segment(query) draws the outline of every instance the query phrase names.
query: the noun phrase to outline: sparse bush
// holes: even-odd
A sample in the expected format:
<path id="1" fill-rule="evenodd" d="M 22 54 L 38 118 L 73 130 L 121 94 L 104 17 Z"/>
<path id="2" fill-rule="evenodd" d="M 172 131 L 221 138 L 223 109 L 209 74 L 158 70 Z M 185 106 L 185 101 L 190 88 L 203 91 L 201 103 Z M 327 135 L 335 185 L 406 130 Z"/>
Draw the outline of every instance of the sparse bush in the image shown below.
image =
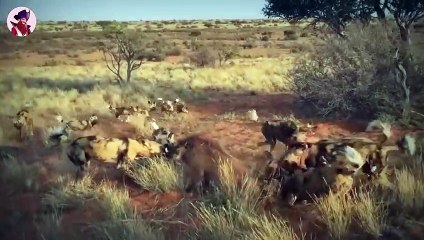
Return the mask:
<path id="1" fill-rule="evenodd" d="M 182 54 L 182 50 L 178 47 L 174 46 L 176 47 L 173 47 L 169 49 L 165 50 L 165 55 L 168 56 L 180 56 Z"/>
<path id="2" fill-rule="evenodd" d="M 86 66 L 87 65 L 86 62 L 80 59 L 75 60 L 75 63 L 73 63 L 77 66 Z"/>
<path id="3" fill-rule="evenodd" d="M 304 38 L 309 36 L 309 33 L 307 32 L 302 32 L 300 35 L 300 37 Z"/>
<path id="4" fill-rule="evenodd" d="M 190 37 L 197 37 L 201 35 L 201 31 L 197 30 L 195 31 L 191 31 L 189 34 Z"/>
<path id="5" fill-rule="evenodd" d="M 265 36 L 261 36 L 260 40 L 263 41 L 269 41 L 270 39 L 270 37 L 266 35 Z"/>
<path id="6" fill-rule="evenodd" d="M 293 85 L 293 89 L 300 97 L 305 108 L 313 106 L 312 111 L 324 117 L 335 117 L 359 115 L 363 117 L 375 117 L 380 112 L 388 113 L 399 118 L 403 108 L 404 95 L 402 87 L 395 76 L 396 71 L 393 60 L 395 46 L 393 42 L 394 37 L 387 28 L 380 25 L 371 25 L 361 29 L 360 25 L 350 25 L 347 31 L 347 38 L 327 38 L 321 47 L 297 62 L 292 70 L 287 75 Z"/>
<path id="7" fill-rule="evenodd" d="M 43 66 L 47 66 L 51 67 L 60 65 L 61 63 L 62 62 L 52 59 L 48 60 L 46 60 L 43 65 Z"/>
<path id="8" fill-rule="evenodd" d="M 148 61 L 157 62 L 163 61 L 165 59 L 165 55 L 161 52 L 154 50 L 146 50 L 146 51 L 142 53 L 142 57 Z"/>
<path id="9" fill-rule="evenodd" d="M 228 46 L 221 43 L 215 43 L 214 50 L 216 51 L 219 62 L 220 67 L 221 66 L 227 62 L 229 60 L 235 57 L 239 54 L 239 50 L 237 47 L 233 46 Z"/>
<path id="10" fill-rule="evenodd" d="M 257 45 L 255 41 L 251 39 L 249 39 L 244 43 L 242 44 L 242 48 L 245 49 L 252 49 L 257 47 Z"/>
<path id="11" fill-rule="evenodd" d="M 201 47 L 198 51 L 191 55 L 190 56 L 190 61 L 199 67 L 214 66 L 217 59 L 217 55 L 211 48 L 205 47 Z"/>
<path id="12" fill-rule="evenodd" d="M 209 22 L 207 22 L 203 23 L 204 26 L 208 28 L 210 28 L 214 26 L 214 24 Z"/>
<path id="13" fill-rule="evenodd" d="M 296 30 L 292 30 L 292 29 L 290 30 L 285 30 L 284 33 L 285 38 L 283 39 L 288 40 L 297 40 L 299 36 L 297 34 Z"/>

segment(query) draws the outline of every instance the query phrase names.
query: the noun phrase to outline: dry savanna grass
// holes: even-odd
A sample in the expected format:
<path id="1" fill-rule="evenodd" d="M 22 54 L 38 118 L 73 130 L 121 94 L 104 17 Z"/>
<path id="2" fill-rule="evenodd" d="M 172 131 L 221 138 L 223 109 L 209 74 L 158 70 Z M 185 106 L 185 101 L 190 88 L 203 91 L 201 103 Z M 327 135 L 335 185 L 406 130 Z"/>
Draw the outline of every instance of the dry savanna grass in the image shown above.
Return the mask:
<path id="1" fill-rule="evenodd" d="M 402 212 L 406 216 L 410 216 L 412 215 L 421 219 L 423 219 L 420 213 L 424 208 L 424 164 L 422 156 L 409 159 L 412 163 L 407 164 L 404 168 L 395 170 L 395 175 L 396 179 L 395 182 L 394 197 Z"/>
<path id="2" fill-rule="evenodd" d="M 272 216 L 268 216 L 260 210 L 260 195 L 261 191 L 257 184 L 257 180 L 247 176 L 242 179 L 241 185 L 234 184 L 236 181 L 234 171 L 231 164 L 227 161 L 223 161 L 220 165 L 219 169 L 219 173 L 221 181 L 221 189 L 209 196 L 209 201 L 194 206 L 196 218 L 201 221 L 197 227 L 196 237 L 203 239 L 275 239 L 276 236 L 279 239 L 300 239 L 294 232 L 292 228 L 283 219 Z"/>
<path id="3" fill-rule="evenodd" d="M 31 191 L 37 191 L 40 186 L 38 181 L 39 173 L 39 165 L 36 163 L 29 164 L 13 157 L 9 156 L 2 160 L 1 165 L 2 170 L 1 181 L 9 186 L 7 187 L 11 193 L 19 193 Z"/>
<path id="4" fill-rule="evenodd" d="M 57 239 L 63 237 L 63 232 L 59 231 L 61 215 L 65 212 L 76 208 L 83 209 L 88 202 L 94 201 L 94 206 L 98 206 L 102 212 L 106 221 L 92 223 L 88 229 L 91 236 L 95 239 L 115 239 L 120 237 L 126 239 L 164 239 L 163 234 L 159 228 L 153 227 L 143 221 L 131 206 L 129 194 L 127 190 L 107 182 L 95 183 L 90 175 L 86 175 L 82 180 L 76 183 L 71 180 L 62 178 L 58 180 L 59 183 L 56 188 L 44 196 L 42 200 L 43 204 L 49 209 L 49 212 L 40 216 L 40 222 L 37 226 L 43 239 Z"/>

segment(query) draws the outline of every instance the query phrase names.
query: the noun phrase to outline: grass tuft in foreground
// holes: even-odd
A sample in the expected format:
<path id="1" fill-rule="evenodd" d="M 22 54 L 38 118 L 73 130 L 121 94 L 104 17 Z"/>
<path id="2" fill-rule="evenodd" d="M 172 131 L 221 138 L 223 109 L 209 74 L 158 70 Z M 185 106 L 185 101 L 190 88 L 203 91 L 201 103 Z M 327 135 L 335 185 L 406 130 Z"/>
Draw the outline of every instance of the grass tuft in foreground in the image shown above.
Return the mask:
<path id="1" fill-rule="evenodd" d="M 144 159 L 137 162 L 133 164 L 132 169 L 128 170 L 127 173 L 136 183 L 146 190 L 162 192 L 167 192 L 173 190 L 179 190 L 183 189 L 183 181 L 181 173 L 175 164 L 162 158 L 156 158 L 152 159 Z"/>

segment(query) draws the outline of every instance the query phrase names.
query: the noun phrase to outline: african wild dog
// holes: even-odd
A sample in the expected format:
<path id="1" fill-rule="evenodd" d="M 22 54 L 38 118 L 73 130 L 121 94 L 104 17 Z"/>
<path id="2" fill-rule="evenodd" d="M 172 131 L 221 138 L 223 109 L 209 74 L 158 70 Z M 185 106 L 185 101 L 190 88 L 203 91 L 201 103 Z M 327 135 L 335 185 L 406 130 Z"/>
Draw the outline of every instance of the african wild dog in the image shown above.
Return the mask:
<path id="1" fill-rule="evenodd" d="M 248 109 L 247 116 L 248 120 L 254 121 L 257 122 L 259 118 L 255 109 L 250 109 L 249 111 Z"/>
<path id="2" fill-rule="evenodd" d="M 315 195 L 317 196 L 328 193 L 331 190 L 336 193 L 340 193 L 342 194 L 348 192 L 353 187 L 353 175 L 358 172 L 365 163 L 365 162 L 360 153 L 350 146 L 344 145 L 340 145 L 335 148 L 332 154 L 336 160 L 333 164 L 324 166 L 319 168 L 311 168 L 305 171 L 296 170 L 294 174 L 287 179 L 282 179 L 279 191 L 279 196 L 291 205 L 293 205 L 297 199 L 306 200 Z"/>
<path id="3" fill-rule="evenodd" d="M 247 173 L 248 169 L 240 160 L 232 156 L 217 142 L 204 136 L 197 135 L 193 135 L 177 141 L 175 147 L 177 150 L 175 151 L 176 155 L 175 160 L 183 163 L 184 175 L 187 184 L 185 190 L 187 192 L 200 191 L 200 189 L 207 190 L 213 185 L 220 186 L 219 165 L 228 160 L 232 166 L 237 177 L 240 177 Z"/>
<path id="4" fill-rule="evenodd" d="M 302 142 L 306 136 L 302 133 L 306 130 L 311 130 L 315 127 L 309 125 L 305 128 L 306 127 L 301 127 L 293 121 L 289 120 L 290 121 L 265 121 L 261 127 L 261 131 L 266 140 L 262 143 L 258 144 L 261 145 L 266 144 L 270 144 L 270 153 L 274 150 L 277 141 L 284 143 L 288 147 L 291 143 L 296 142 Z"/>
<path id="5" fill-rule="evenodd" d="M 408 133 L 406 134 L 398 140 L 397 139 L 396 144 L 401 152 L 406 154 L 409 156 L 418 156 L 423 153 L 424 147 L 424 132 L 416 132 L 414 133 Z"/>
<path id="6" fill-rule="evenodd" d="M 125 119 L 125 117 L 135 115 L 141 115 L 150 116 L 150 112 L 155 110 L 156 108 L 156 102 L 148 100 L 148 109 L 146 109 L 140 106 L 119 107 L 113 107 L 109 104 L 108 107 L 109 111 L 114 114 L 116 118 L 120 119 Z"/>
<path id="7" fill-rule="evenodd" d="M 86 130 L 93 127 L 94 126 L 98 123 L 98 118 L 96 114 L 92 114 L 87 120 L 72 120 L 67 122 L 66 125 L 67 128 L 73 131 L 81 131 Z"/>
<path id="8" fill-rule="evenodd" d="M 161 112 L 168 113 L 168 114 L 174 112 L 174 109 L 173 102 L 169 100 L 163 100 L 163 98 L 157 98 L 158 101 L 161 109 Z"/>
<path id="9" fill-rule="evenodd" d="M 19 134 L 20 138 L 21 141 L 25 141 L 31 139 L 34 134 L 33 129 L 34 128 L 33 123 L 33 119 L 31 115 L 27 109 L 22 109 L 24 110 L 20 110 L 16 115 L 16 118 L 13 123 L 14 127 L 19 130 Z"/>
<path id="10" fill-rule="evenodd" d="M 173 103 L 174 103 L 176 112 L 179 113 L 188 113 L 188 109 L 185 103 L 181 102 L 182 101 L 178 98 L 176 98 Z"/>
<path id="11" fill-rule="evenodd" d="M 170 129 L 162 127 L 159 127 L 155 119 L 151 119 L 149 123 L 150 123 L 150 127 L 151 127 L 153 131 L 152 134 L 153 140 L 161 144 L 166 144 L 166 143 L 170 144 L 174 144 L 175 142 L 174 138 L 174 134 Z"/>
<path id="12" fill-rule="evenodd" d="M 96 136 L 87 136 L 83 137 L 80 137 L 71 142 L 67 151 L 67 155 L 69 159 L 74 165 L 78 167 L 77 175 L 88 167 L 92 158 L 102 162 L 109 163 L 116 163 L 116 168 L 119 169 L 130 162 L 135 160 L 138 157 L 145 157 L 149 158 L 162 155 L 163 153 L 163 146 L 156 142 L 148 140 L 142 140 L 138 141 L 130 138 L 107 138 Z"/>

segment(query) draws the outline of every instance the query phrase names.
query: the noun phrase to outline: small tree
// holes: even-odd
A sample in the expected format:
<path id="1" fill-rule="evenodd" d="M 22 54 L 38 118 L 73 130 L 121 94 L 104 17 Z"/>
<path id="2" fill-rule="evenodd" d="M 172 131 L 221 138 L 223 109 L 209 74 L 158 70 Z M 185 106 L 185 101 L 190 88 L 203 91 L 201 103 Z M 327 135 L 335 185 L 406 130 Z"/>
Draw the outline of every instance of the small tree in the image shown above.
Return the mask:
<path id="1" fill-rule="evenodd" d="M 103 47 L 101 49 L 107 68 L 116 76 L 115 80 L 121 85 L 125 83 L 129 83 L 131 79 L 132 72 L 140 68 L 145 58 L 143 43 L 143 39 L 140 35 L 133 33 L 125 32 L 115 32 L 106 35 L 110 41 L 110 44 L 107 44 Z M 126 76 L 123 75 L 122 71 L 126 66 Z"/>
<path id="2" fill-rule="evenodd" d="M 227 62 L 229 60 L 235 57 L 239 54 L 239 49 L 235 46 L 228 46 L 222 43 L 219 43 L 215 42 L 214 45 L 214 49 L 216 52 L 219 63 L 219 66 L 221 66 Z"/>
<path id="3" fill-rule="evenodd" d="M 201 48 L 191 55 L 190 56 L 190 61 L 199 67 L 214 66 L 217 58 L 217 54 L 213 51 L 213 49 L 206 47 L 201 47 Z"/>
<path id="4" fill-rule="evenodd" d="M 278 17 L 286 19 L 292 22 L 308 18 L 312 18 L 314 20 L 312 24 L 315 24 L 319 22 L 324 22 L 340 36 L 344 36 L 343 30 L 348 22 L 354 19 L 365 19 L 369 18 L 373 11 L 364 1 L 357 0 L 345 1 L 323 0 L 300 1 L 296 0 L 267 0 L 267 4 L 263 9 L 264 14 L 268 17 Z"/>
<path id="5" fill-rule="evenodd" d="M 339 35 L 343 35 L 343 31 L 349 21 L 356 20 L 368 22 L 375 13 L 379 19 L 386 20 L 386 11 L 390 13 L 394 18 L 399 28 L 401 37 L 404 42 L 409 42 L 409 31 L 412 23 L 424 17 L 424 0 L 354 0 L 346 1 L 324 0 L 296 1 L 298 0 L 267 0 L 267 3 L 263 9 L 264 14 L 269 17 L 278 17 L 286 19 L 290 21 L 297 21 L 303 19 L 310 18 L 314 19 L 314 23 L 321 22 L 325 23 Z"/>

